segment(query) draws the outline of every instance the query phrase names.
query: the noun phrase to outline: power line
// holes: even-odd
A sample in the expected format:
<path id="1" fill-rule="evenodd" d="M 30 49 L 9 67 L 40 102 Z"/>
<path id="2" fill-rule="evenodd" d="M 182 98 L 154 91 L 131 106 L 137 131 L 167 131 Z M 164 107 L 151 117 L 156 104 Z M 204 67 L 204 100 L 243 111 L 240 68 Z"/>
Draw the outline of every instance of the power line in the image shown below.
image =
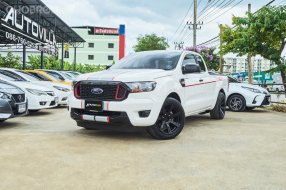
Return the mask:
<path id="1" fill-rule="evenodd" d="M 214 37 L 211 39 L 198 45 L 199 46 L 205 45 L 206 44 L 219 38 L 219 34 L 218 36 Z M 272 4 L 272 3 L 276 1 L 277 0 L 271 0 L 271 1 L 258 10 L 253 14 L 255 14 L 261 10 L 264 6 L 268 6 Z M 237 27 L 234 26 L 230 29 L 233 29 Z"/>
<path id="2" fill-rule="evenodd" d="M 241 0 L 233 6 L 227 10 L 225 11 L 221 14 L 209 21 L 204 24 L 207 24 L 215 20 L 221 16 L 235 7 L 239 4 L 245 0 Z"/>
<path id="3" fill-rule="evenodd" d="M 186 20 L 186 19 L 188 16 L 192 8 L 194 3 L 192 2 L 189 7 L 185 15 L 179 25 L 175 32 L 171 38 L 171 41 L 175 39 L 174 38 L 181 27 Z"/>

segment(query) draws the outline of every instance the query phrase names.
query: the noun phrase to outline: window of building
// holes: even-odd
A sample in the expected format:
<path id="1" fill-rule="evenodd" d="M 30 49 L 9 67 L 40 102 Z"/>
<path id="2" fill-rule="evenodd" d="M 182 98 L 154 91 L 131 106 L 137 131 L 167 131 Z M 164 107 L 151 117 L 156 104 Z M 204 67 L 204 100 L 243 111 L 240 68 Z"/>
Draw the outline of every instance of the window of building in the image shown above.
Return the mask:
<path id="1" fill-rule="evenodd" d="M 88 47 L 89 45 L 89 48 L 94 48 L 94 43 L 89 43 Z"/>
<path id="2" fill-rule="evenodd" d="M 94 55 L 88 55 L 88 60 L 94 60 Z"/>
<path id="3" fill-rule="evenodd" d="M 108 48 L 114 48 L 114 43 L 108 43 Z"/>
<path id="4" fill-rule="evenodd" d="M 113 61 L 114 60 L 114 56 L 113 55 L 109 55 L 108 58 L 109 61 Z"/>

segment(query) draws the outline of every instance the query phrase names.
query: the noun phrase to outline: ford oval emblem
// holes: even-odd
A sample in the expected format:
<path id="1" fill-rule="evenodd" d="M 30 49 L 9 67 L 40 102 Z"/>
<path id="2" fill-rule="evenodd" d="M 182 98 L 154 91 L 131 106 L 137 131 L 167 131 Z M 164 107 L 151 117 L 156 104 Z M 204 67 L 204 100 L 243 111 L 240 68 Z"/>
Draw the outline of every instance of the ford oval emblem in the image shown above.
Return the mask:
<path id="1" fill-rule="evenodd" d="M 92 90 L 91 88 L 91 93 L 97 95 L 102 94 L 104 92 L 103 89 L 99 88 L 93 88 Z"/>

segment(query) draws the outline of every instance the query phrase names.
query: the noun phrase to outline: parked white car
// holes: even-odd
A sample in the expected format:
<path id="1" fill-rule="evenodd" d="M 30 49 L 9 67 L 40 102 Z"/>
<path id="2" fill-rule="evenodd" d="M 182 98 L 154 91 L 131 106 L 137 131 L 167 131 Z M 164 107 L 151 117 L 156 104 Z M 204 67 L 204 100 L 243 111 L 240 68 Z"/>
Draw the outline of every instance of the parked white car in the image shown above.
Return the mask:
<path id="1" fill-rule="evenodd" d="M 266 106 L 270 105 L 271 100 L 271 96 L 269 92 L 265 89 L 257 85 L 253 85 L 239 82 L 235 79 L 231 77 L 229 77 L 229 90 L 227 94 L 227 104 L 230 110 L 235 112 L 239 112 L 247 110 L 252 110 L 258 107 Z"/>
<path id="2" fill-rule="evenodd" d="M 210 113 L 211 119 L 223 119 L 225 115 L 226 95 L 228 88 L 228 81 L 227 77 L 221 76 L 213 76 L 208 73 L 207 68 L 202 58 L 199 54 L 188 51 L 148 51 L 134 54 L 126 57 L 118 63 L 114 65 L 108 70 L 100 72 L 80 75 L 74 83 L 74 95 L 70 99 L 70 107 L 71 117 L 77 121 L 78 126 L 88 129 L 105 129 L 125 127 L 146 127 L 150 135 L 157 139 L 171 139 L 179 135 L 184 126 L 185 117 L 200 113 Z"/>
<path id="3" fill-rule="evenodd" d="M 17 75 L 14 77 L 20 77 L 27 81 L 32 82 L 30 83 L 41 85 L 49 88 L 53 90 L 51 91 L 54 91 L 59 100 L 58 104 L 61 105 L 67 105 L 68 101 L 68 98 L 71 94 L 71 87 L 67 85 L 56 83 L 55 83 L 48 81 L 43 81 L 28 73 L 20 70 L 7 68 L 1 68 L 1 70 L 4 70 L 8 72 L 12 75 Z"/>
<path id="4" fill-rule="evenodd" d="M 6 81 L 18 87 L 25 92 L 26 95 L 28 100 L 28 110 L 31 112 L 35 112 L 40 110 L 54 107 L 58 106 L 58 98 L 52 90 L 46 87 L 29 82 L 13 76 L 8 76 L 10 75 L 5 72 L 6 71 L 0 70 L 0 78 L 1 80 Z"/>

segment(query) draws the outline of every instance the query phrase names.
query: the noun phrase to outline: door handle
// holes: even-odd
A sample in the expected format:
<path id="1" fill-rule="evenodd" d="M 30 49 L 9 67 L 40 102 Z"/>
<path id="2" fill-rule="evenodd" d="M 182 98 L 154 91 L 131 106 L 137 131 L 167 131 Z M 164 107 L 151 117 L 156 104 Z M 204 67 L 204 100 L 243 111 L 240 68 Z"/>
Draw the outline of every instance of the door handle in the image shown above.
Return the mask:
<path id="1" fill-rule="evenodd" d="M 199 82 L 203 82 L 205 80 L 201 79 L 200 78 Z"/>

